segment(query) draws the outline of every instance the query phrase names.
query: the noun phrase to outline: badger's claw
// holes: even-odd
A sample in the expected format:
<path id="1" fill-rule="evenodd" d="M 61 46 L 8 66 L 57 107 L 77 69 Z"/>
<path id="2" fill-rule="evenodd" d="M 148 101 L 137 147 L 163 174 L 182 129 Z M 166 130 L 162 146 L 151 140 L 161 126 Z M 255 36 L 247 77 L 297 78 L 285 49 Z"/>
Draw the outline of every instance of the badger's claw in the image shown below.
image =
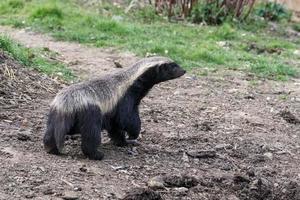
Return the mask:
<path id="1" fill-rule="evenodd" d="M 127 139 L 126 141 L 128 145 L 136 146 L 140 146 L 141 144 L 135 139 Z"/>

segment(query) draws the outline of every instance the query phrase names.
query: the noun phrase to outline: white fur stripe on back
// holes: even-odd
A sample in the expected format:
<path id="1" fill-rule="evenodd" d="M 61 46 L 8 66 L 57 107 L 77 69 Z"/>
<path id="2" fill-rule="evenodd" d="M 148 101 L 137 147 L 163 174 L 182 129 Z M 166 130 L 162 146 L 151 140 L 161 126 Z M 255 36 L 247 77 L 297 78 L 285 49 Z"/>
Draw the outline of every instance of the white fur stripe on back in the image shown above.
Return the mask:
<path id="1" fill-rule="evenodd" d="M 119 101 L 124 95 L 129 88 L 134 82 L 139 77 L 149 69 L 152 67 L 173 62 L 173 61 L 167 58 L 163 57 L 152 57 L 150 58 L 146 58 L 139 61 L 129 68 L 107 77 L 104 77 L 87 82 L 80 83 L 72 85 L 66 88 L 59 92 L 53 101 L 51 105 L 52 109 L 54 109 L 59 112 L 73 112 L 77 110 L 81 109 L 89 105 L 98 105 L 103 115 L 113 110 Z"/>

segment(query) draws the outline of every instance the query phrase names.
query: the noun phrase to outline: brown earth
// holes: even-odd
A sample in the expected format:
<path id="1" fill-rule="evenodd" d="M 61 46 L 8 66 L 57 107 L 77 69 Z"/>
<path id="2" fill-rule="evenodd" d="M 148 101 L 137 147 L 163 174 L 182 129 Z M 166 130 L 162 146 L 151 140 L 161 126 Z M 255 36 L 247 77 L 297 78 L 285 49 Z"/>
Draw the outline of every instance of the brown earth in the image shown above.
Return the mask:
<path id="1" fill-rule="evenodd" d="M 141 104 L 142 132 L 140 139 L 141 146 L 121 148 L 113 146 L 105 134 L 102 147 L 106 158 L 102 161 L 90 161 L 83 156 L 80 149 L 80 137 L 68 138 L 63 156 L 49 155 L 43 151 L 42 138 L 45 127 L 45 119 L 50 101 L 62 85 L 56 81 L 34 71 L 24 68 L 2 53 L 0 55 L 0 128 L 1 132 L 0 143 L 0 199 L 121 199 L 193 199 L 252 200 L 269 199 L 296 200 L 300 199 L 300 139 L 300 79 L 294 79 L 287 82 L 279 82 L 263 80 L 257 80 L 250 74 L 233 71 L 220 71 L 204 77 L 195 76 L 191 73 L 180 79 L 160 84 L 151 91 Z M 22 30 L 15 30 L 1 27 L 0 32 L 5 32 L 13 38 L 30 47 L 46 47 L 53 51 L 58 52 L 60 60 L 68 64 L 82 78 L 99 75 L 116 69 L 112 61 L 116 60 L 125 66 L 137 60 L 132 54 L 125 54 L 110 50 L 99 49 L 66 42 L 59 42 L 43 35 Z"/>

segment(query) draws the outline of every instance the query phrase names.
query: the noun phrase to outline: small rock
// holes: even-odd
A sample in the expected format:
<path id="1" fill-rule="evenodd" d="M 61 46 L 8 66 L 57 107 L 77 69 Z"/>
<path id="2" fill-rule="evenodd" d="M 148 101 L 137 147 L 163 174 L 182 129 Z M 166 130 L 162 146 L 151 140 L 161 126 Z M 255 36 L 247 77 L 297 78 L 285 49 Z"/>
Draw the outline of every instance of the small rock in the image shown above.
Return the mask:
<path id="1" fill-rule="evenodd" d="M 265 155 L 268 159 L 272 160 L 273 158 L 273 154 L 270 152 L 266 152 L 265 154 L 264 152 L 264 157 Z"/>
<path id="2" fill-rule="evenodd" d="M 31 192 L 27 194 L 26 193 L 25 198 L 30 199 L 35 197 L 34 193 L 32 192 Z"/>
<path id="3" fill-rule="evenodd" d="M 183 162 L 189 162 L 189 160 L 188 156 L 184 151 L 183 154 L 182 158 Z"/>
<path id="4" fill-rule="evenodd" d="M 123 165 L 125 166 L 110 166 L 116 171 L 125 170 L 129 168 L 130 167 Z"/>
<path id="5" fill-rule="evenodd" d="M 159 176 L 157 176 L 152 178 L 148 181 L 147 185 L 148 183 L 149 188 L 156 189 L 161 189 L 165 188 L 163 178 Z"/>
<path id="6" fill-rule="evenodd" d="M 44 195 L 51 195 L 55 193 L 51 188 L 46 188 L 43 192 Z"/>
<path id="7" fill-rule="evenodd" d="M 87 170 L 86 165 L 83 165 L 78 169 L 82 172 L 87 172 Z"/>
<path id="8" fill-rule="evenodd" d="M 211 131 L 212 129 L 212 124 L 209 122 L 205 122 L 201 123 L 199 127 L 200 127 L 200 130 L 205 131 Z"/>
<path id="9" fill-rule="evenodd" d="M 115 61 L 114 60 L 115 67 L 118 68 L 123 68 L 123 67 L 119 62 Z"/>
<path id="10" fill-rule="evenodd" d="M 66 191 L 62 197 L 63 199 L 68 200 L 75 200 L 79 198 L 77 194 L 75 192 L 71 191 Z"/>
<path id="11" fill-rule="evenodd" d="M 256 98 L 252 95 L 248 95 L 244 97 L 245 99 L 254 100 Z"/>
<path id="12" fill-rule="evenodd" d="M 239 174 L 235 174 L 233 180 L 234 178 L 234 182 L 237 183 L 245 182 L 248 183 L 250 182 L 249 178 L 245 175 L 241 174 L 237 173 Z"/>
<path id="13" fill-rule="evenodd" d="M 195 186 L 198 185 L 198 181 L 195 177 L 186 175 L 168 175 L 163 178 L 166 187 L 183 187 L 190 188 Z"/>
<path id="14" fill-rule="evenodd" d="M 82 188 L 80 187 L 74 187 L 74 191 L 82 191 Z"/>
<path id="15" fill-rule="evenodd" d="M 175 191 L 179 193 L 184 193 L 188 192 L 189 189 L 185 187 L 177 187 L 179 188 L 174 188 Z"/>
<path id="16" fill-rule="evenodd" d="M 257 163 L 266 162 L 269 158 L 267 156 L 259 154 L 257 154 L 252 156 L 251 155 L 251 159 L 253 163 Z"/>
<path id="17" fill-rule="evenodd" d="M 20 133 L 17 135 L 17 139 L 21 141 L 30 141 L 31 139 L 31 138 L 28 133 Z"/>
<path id="18" fill-rule="evenodd" d="M 41 166 L 40 166 L 36 169 L 42 170 L 40 171 L 45 172 L 45 168 Z"/>
<path id="19" fill-rule="evenodd" d="M 230 144 L 217 144 L 215 147 L 216 150 L 228 149 L 232 149 L 234 147 Z"/>

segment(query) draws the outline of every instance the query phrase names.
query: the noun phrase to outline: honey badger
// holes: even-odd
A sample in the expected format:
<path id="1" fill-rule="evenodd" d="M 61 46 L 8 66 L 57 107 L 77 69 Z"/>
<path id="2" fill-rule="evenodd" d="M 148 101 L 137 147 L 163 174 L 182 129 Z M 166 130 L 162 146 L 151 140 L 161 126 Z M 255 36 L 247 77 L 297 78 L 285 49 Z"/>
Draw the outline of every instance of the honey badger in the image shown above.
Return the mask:
<path id="1" fill-rule="evenodd" d="M 146 95 L 155 84 L 180 77 L 186 72 L 177 64 L 169 58 L 161 57 L 151 57 L 142 59 L 129 68 L 104 77 L 80 83 L 74 84 L 61 90 L 56 96 L 50 106 L 50 111 L 48 117 L 46 133 L 43 140 L 46 152 L 54 154 L 59 154 L 63 147 L 66 135 L 70 135 L 80 133 L 82 138 L 81 148 L 83 152 L 88 158 L 96 160 L 101 160 L 104 154 L 96 149 L 101 142 L 101 130 L 107 130 L 112 141 L 119 146 L 126 146 L 128 142 L 138 138 L 141 128 L 141 124 L 138 107 L 142 98 Z M 125 137 L 127 132 L 128 138 Z"/>

